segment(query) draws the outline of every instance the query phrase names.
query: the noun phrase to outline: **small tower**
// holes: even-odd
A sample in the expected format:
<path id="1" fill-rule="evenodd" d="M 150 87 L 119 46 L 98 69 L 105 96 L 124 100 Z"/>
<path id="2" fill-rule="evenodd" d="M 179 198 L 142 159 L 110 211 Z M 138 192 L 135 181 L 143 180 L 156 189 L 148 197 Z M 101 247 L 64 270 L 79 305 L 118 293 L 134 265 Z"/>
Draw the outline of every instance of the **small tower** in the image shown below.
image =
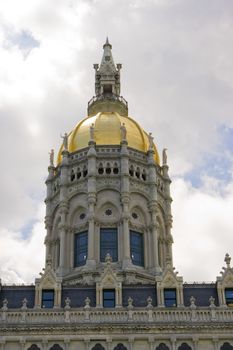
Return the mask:
<path id="1" fill-rule="evenodd" d="M 120 82 L 120 71 L 123 65 L 119 64 L 115 66 L 111 50 L 112 47 L 107 38 L 106 42 L 103 46 L 104 51 L 102 59 L 101 64 L 94 64 L 95 74 L 95 91 L 96 95 L 89 101 L 88 106 L 88 115 L 94 115 L 98 112 L 103 111 L 113 112 L 117 112 L 122 115 L 127 116 L 128 114 L 128 106 L 127 102 L 120 94 L 121 85 Z"/>

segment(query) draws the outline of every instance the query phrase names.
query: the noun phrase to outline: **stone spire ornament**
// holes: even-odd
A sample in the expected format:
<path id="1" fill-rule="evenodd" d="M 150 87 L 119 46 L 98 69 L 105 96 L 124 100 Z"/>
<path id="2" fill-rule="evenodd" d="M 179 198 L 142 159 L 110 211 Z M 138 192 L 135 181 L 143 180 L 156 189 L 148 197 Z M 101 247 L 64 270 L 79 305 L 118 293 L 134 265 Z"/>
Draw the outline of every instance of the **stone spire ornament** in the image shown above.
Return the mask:
<path id="1" fill-rule="evenodd" d="M 51 149 L 50 153 L 49 154 L 50 157 L 49 158 L 50 162 L 50 166 L 53 167 L 54 167 L 54 149 Z"/>
<path id="2" fill-rule="evenodd" d="M 63 140 L 63 146 L 65 151 L 68 151 L 68 135 L 66 132 L 63 136 L 62 134 L 61 137 Z"/>
<path id="3" fill-rule="evenodd" d="M 168 149 L 164 148 L 162 154 L 163 167 L 165 165 L 166 167 L 167 163 L 167 150 Z"/>

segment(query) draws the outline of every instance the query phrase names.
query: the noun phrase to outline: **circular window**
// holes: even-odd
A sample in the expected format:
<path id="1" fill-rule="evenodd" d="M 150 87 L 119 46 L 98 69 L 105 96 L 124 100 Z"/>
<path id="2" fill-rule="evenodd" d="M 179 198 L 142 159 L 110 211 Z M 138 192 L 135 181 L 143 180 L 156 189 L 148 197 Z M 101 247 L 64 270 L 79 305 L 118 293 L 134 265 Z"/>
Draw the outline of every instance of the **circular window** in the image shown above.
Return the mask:
<path id="1" fill-rule="evenodd" d="M 112 210 L 111 209 L 107 209 L 105 212 L 106 215 L 108 216 L 112 215 Z"/>
<path id="2" fill-rule="evenodd" d="M 133 219 L 137 219 L 138 217 L 137 213 L 133 212 L 132 215 Z"/>
<path id="3" fill-rule="evenodd" d="M 81 213 L 79 217 L 82 221 L 86 216 L 86 214 L 85 213 Z"/>

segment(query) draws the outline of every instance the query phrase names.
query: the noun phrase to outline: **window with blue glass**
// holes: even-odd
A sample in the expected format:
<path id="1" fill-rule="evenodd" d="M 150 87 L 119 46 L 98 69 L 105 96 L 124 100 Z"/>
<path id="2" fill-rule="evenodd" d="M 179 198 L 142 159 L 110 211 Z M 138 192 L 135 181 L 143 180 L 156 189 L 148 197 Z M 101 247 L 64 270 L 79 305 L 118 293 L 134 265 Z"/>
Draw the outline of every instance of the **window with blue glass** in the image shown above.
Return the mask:
<path id="1" fill-rule="evenodd" d="M 225 290 L 225 294 L 226 304 L 232 306 L 233 306 L 233 288 L 226 288 Z"/>
<path id="2" fill-rule="evenodd" d="M 115 290 L 113 289 L 104 289 L 103 292 L 103 307 L 110 308 L 114 308 L 115 306 Z"/>
<path id="3" fill-rule="evenodd" d="M 165 307 L 173 307 L 177 306 L 176 295 L 176 289 L 164 289 L 164 303 Z"/>
<path id="4" fill-rule="evenodd" d="M 132 263 L 135 265 L 142 266 L 144 266 L 144 249 L 143 238 L 143 234 L 138 232 L 132 231 L 130 231 L 130 251 Z"/>
<path id="5" fill-rule="evenodd" d="M 118 239 L 117 228 L 101 228 L 100 231 L 100 261 L 104 263 L 107 254 L 110 254 L 111 257 L 113 262 L 118 260 Z"/>
<path id="6" fill-rule="evenodd" d="M 74 267 L 76 267 L 81 266 L 86 264 L 87 255 L 88 251 L 88 233 L 89 232 L 86 231 L 82 232 L 75 234 L 74 241 Z"/>
<path id="7" fill-rule="evenodd" d="M 42 290 L 42 308 L 53 308 L 54 306 L 54 290 L 50 289 L 46 289 L 48 290 Z"/>

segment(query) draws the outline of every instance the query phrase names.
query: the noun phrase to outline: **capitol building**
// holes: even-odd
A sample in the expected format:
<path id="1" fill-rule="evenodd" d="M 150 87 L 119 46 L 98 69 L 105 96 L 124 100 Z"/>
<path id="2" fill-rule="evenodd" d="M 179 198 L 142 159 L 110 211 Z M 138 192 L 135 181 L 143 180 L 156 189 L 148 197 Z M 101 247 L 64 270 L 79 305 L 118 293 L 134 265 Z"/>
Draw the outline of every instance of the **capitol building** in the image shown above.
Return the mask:
<path id="1" fill-rule="evenodd" d="M 233 272 L 230 255 L 225 255 L 225 267 L 213 283 L 185 283 L 174 268 L 172 252 L 173 238 L 169 169 L 166 148 L 159 152 L 153 138 L 129 113 L 128 103 L 121 95 L 121 64 L 114 64 L 111 45 L 107 39 L 103 47 L 103 56 L 100 64 L 94 64 L 95 78 L 95 96 L 88 102 L 87 115 L 84 119 L 78 118 L 78 124 L 68 133 L 63 132 L 63 141 L 59 151 L 51 151 L 48 170 L 45 220 L 46 234 L 45 240 L 46 256 L 45 267 L 32 285 L 5 285 L 3 279 L 0 284 L 0 350 L 233 350 Z"/>

